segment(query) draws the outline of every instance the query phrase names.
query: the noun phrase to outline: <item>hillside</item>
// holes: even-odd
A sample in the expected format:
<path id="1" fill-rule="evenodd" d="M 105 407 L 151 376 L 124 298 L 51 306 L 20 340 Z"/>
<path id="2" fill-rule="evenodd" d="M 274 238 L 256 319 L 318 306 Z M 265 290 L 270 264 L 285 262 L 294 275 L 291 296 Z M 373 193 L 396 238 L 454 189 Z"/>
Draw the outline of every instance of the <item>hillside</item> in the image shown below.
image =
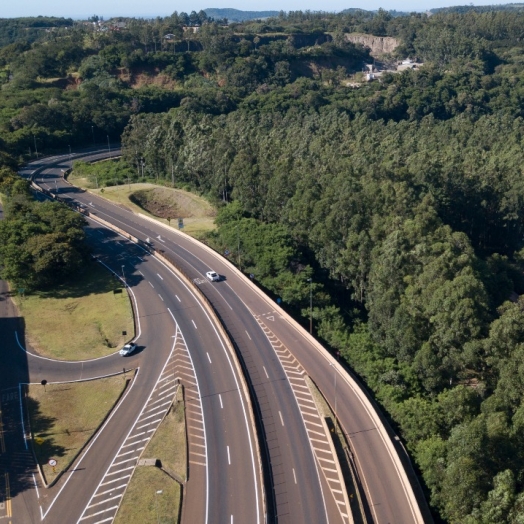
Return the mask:
<path id="1" fill-rule="evenodd" d="M 206 12 L 179 13 L 153 20 L 125 18 L 100 24 L 80 24 L 43 33 L 32 42 L 21 40 L 0 48 L 0 184 L 10 191 L 20 190 L 11 169 L 23 160 L 77 146 L 123 142 L 122 160 L 101 164 L 85 175 L 100 190 L 134 181 L 161 184 L 206 195 L 217 207 L 216 227 L 205 240 L 219 251 L 237 249 L 232 258 L 295 317 L 307 325 L 311 298 L 315 335 L 360 376 L 393 423 L 418 470 L 436 521 L 452 524 L 516 524 L 524 521 L 524 323 L 524 186 L 522 179 L 524 160 L 524 12 L 503 9 L 490 12 L 459 12 L 398 16 L 386 11 L 354 11 L 340 14 L 304 12 L 279 13 L 278 17 L 227 24 L 210 20 Z M 20 213 L 7 238 L 14 253 L 19 232 L 30 233 L 23 220 L 33 214 L 17 207 Z M 376 43 L 392 66 L 403 60 L 402 71 L 370 71 L 382 66 L 368 51 Z"/>

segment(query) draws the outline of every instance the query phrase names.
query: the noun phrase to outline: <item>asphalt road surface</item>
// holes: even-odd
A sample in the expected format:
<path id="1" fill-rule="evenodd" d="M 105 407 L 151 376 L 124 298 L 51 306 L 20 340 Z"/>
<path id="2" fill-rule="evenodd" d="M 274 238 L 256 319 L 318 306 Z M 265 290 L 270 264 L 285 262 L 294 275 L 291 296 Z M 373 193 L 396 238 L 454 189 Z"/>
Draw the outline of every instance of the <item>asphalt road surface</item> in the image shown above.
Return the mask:
<path id="1" fill-rule="evenodd" d="M 268 491 L 268 511 L 272 508 L 279 522 L 320 522 L 333 521 L 331 498 L 320 488 L 323 484 L 296 400 L 290 392 L 289 381 L 273 348 L 255 320 L 263 318 L 273 334 L 297 359 L 316 383 L 332 406 L 336 406 L 339 423 L 350 440 L 364 492 L 368 520 L 379 523 L 402 523 L 429 521 L 430 517 L 408 461 L 400 443 L 379 429 L 374 411 L 363 399 L 363 394 L 333 360 L 317 349 L 307 333 L 291 324 L 276 306 L 246 283 L 221 256 L 211 253 L 191 240 L 87 193 L 68 187 L 57 178 L 65 165 L 59 165 L 38 175 L 39 184 L 58 187 L 60 195 L 82 203 L 98 216 L 142 239 L 152 238 L 156 249 L 164 249 L 192 277 L 200 280 L 210 267 L 225 277 L 225 281 L 215 284 L 202 284 L 202 289 L 222 317 L 243 361 L 258 407 L 269 405 L 268 413 L 259 410 L 260 424 L 267 442 L 266 461 L 270 468 Z M 281 415 L 286 424 L 275 424 Z"/>
<path id="2" fill-rule="evenodd" d="M 170 269 L 146 252 L 110 231 L 91 222 L 88 231 L 100 261 L 120 275 L 123 267 L 126 281 L 136 302 L 138 352 L 126 359 L 116 354 L 91 361 L 68 363 L 45 359 L 24 350 L 24 322 L 16 314 L 3 282 L 0 291 L 0 318 L 4 365 L 0 368 L 2 433 L 0 452 L 0 516 L 14 523 L 38 522 L 42 519 L 51 523 L 78 522 L 87 523 L 112 520 L 137 459 L 172 399 L 178 378 L 186 387 L 186 409 L 195 416 L 188 421 L 189 445 L 189 478 L 183 513 L 183 522 L 264 522 L 263 482 L 256 454 L 255 436 L 249 423 L 247 399 L 239 387 L 239 378 L 223 341 L 192 289 L 177 278 Z M 22 383 L 80 380 L 121 372 L 124 366 L 131 381 L 117 408 L 85 451 L 52 488 L 43 489 L 27 444 L 27 418 L 23 416 Z"/>

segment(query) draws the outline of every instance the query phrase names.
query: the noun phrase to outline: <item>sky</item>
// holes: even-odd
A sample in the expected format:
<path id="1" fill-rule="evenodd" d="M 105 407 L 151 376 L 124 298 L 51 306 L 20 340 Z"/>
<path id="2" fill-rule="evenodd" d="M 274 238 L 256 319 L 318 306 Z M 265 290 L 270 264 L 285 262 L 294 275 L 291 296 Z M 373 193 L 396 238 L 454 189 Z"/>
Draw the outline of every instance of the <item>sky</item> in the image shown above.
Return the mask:
<path id="1" fill-rule="evenodd" d="M 393 9 L 400 11 L 423 11 L 433 8 L 454 5 L 472 5 L 469 1 L 437 0 L 356 0 L 349 2 L 342 0 L 267 0 L 260 2 L 241 0 L 230 0 L 224 5 L 216 4 L 211 0 L 178 1 L 158 0 L 151 2 L 136 0 L 92 0 L 88 2 L 76 2 L 69 0 L 20 0 L 16 2 L 4 0 L 0 9 L 0 18 L 5 18 L 29 16 L 49 16 L 70 17 L 76 19 L 84 19 L 95 14 L 106 19 L 115 16 L 147 17 L 166 16 L 172 14 L 175 10 L 189 12 L 213 7 L 220 8 L 231 8 L 254 11 L 269 10 L 305 10 L 338 12 L 347 8 L 360 8 L 368 10 L 375 10 L 381 7 L 388 10 Z M 491 5 L 501 3 L 508 3 L 512 0 L 501 2 L 486 0 L 479 0 L 472 3 L 476 5 Z"/>

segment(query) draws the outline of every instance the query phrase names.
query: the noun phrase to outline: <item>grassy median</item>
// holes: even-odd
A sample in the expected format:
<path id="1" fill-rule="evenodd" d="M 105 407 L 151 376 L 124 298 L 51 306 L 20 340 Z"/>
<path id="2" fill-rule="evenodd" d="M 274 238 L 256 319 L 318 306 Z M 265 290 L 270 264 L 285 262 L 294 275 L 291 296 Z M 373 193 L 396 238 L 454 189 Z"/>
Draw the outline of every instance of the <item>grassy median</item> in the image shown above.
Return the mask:
<path id="1" fill-rule="evenodd" d="M 72 462 L 112 409 L 124 390 L 126 383 L 122 374 L 118 376 L 84 382 L 60 384 L 35 385 L 27 385 L 26 405 L 28 409 L 33 446 L 38 462 L 42 468 L 47 483 L 51 482 Z M 51 459 L 57 460 L 57 465 L 53 468 L 47 463 Z"/>
<path id="2" fill-rule="evenodd" d="M 90 262 L 85 271 L 76 278 L 51 290 L 14 298 L 25 323 L 25 335 L 30 346 L 43 356 L 63 360 L 82 360 L 95 358 L 115 352 L 118 347 L 134 336 L 133 315 L 129 299 L 126 292 L 108 270 L 94 262 Z M 121 291 L 114 295 L 114 289 Z"/>
<path id="3" fill-rule="evenodd" d="M 179 518 L 182 489 L 181 482 L 185 482 L 187 469 L 185 416 L 182 389 L 179 388 L 176 401 L 158 428 L 143 454 L 142 458 L 152 458 L 160 460 L 164 471 L 157 467 L 151 466 L 140 466 L 136 468 L 114 522 L 116 524 L 138 524 L 158 522 L 165 523 L 177 523 Z"/>

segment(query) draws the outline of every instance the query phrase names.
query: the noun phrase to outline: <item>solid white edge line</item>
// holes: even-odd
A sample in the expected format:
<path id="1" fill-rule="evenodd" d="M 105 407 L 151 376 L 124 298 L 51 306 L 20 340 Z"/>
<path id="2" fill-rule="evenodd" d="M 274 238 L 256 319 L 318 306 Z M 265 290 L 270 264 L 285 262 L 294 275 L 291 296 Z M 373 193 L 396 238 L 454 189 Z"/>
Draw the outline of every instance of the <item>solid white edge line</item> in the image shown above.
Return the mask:
<path id="1" fill-rule="evenodd" d="M 57 499 L 60 495 L 63 490 L 68 483 L 73 474 L 77 471 L 78 467 L 82 462 L 86 455 L 99 437 L 109 422 L 125 400 L 127 396 L 134 386 L 137 380 L 133 380 L 131 386 L 120 400 L 120 401 L 115 407 L 100 429 L 95 435 L 92 440 L 83 453 L 68 477 L 56 496 L 51 503 L 47 510 L 44 514 L 42 520 L 45 518 L 48 513 Z M 140 368 L 137 368 L 137 375 L 138 375 Z"/>
<path id="2" fill-rule="evenodd" d="M 100 487 L 104 479 L 113 465 L 124 445 L 130 435 L 134 430 L 137 423 L 148 403 L 151 397 L 155 391 L 157 385 L 171 357 L 175 347 L 177 340 L 176 335 L 173 340 L 173 345 L 171 350 L 167 358 L 155 384 L 150 393 L 140 412 L 136 418 L 125 438 L 123 440 L 119 448 L 117 453 L 114 455 L 113 459 L 93 493 L 88 503 L 85 507 L 78 521 L 82 520 L 83 515 L 88 508 L 97 491 Z M 137 444 L 139 441 L 136 442 L 132 444 Z M 122 497 L 123 500 L 123 494 Z"/>
<path id="3" fill-rule="evenodd" d="M 198 392 L 198 397 L 200 401 L 200 407 L 202 419 L 202 424 L 204 437 L 206 469 L 206 500 L 205 523 L 206 524 L 208 523 L 209 513 L 209 470 L 208 465 L 209 463 L 208 458 L 207 437 L 204 413 L 203 404 L 202 406 L 201 396 L 198 377 L 195 370 L 193 361 L 189 347 L 186 342 L 182 332 L 173 314 L 169 308 L 167 308 L 176 325 L 184 344 L 192 366 L 195 379 L 196 383 L 196 387 Z"/>
<path id="4" fill-rule="evenodd" d="M 162 261 L 155 256 L 151 257 L 165 267 L 168 271 L 172 273 L 175 277 L 186 289 L 193 297 L 208 319 L 222 347 L 227 359 L 236 384 L 240 399 L 244 416 L 250 449 L 253 470 L 255 489 L 255 495 L 257 511 L 257 524 L 261 522 L 259 494 L 258 491 L 258 479 L 256 473 L 256 469 L 253 446 L 253 441 L 254 435 L 251 434 L 244 401 L 241 393 L 241 389 L 229 355 L 224 343 L 215 326 L 201 302 L 196 296 L 193 290 L 188 287 L 173 270 Z M 113 223 L 118 222 L 122 224 L 125 229 L 133 229 L 141 234 L 144 234 L 142 230 L 129 224 L 123 222 L 117 218 L 108 215 L 102 211 L 98 210 L 98 214 L 107 216 Z M 111 228 L 97 222 L 96 219 L 88 217 L 88 219 L 96 223 L 100 227 L 113 231 Z M 185 251 L 204 264 L 202 260 L 182 246 L 179 246 Z M 133 243 L 142 249 L 147 252 L 147 250 L 138 244 L 128 239 L 123 235 L 116 233 L 132 243 Z M 111 202 L 104 199 L 104 203 L 111 205 Z M 143 218 L 140 214 L 137 218 Z M 206 520 L 207 518 L 207 510 L 206 512 Z"/>
<path id="5" fill-rule="evenodd" d="M 27 438 L 25 429 L 24 418 L 23 410 L 22 395 L 21 383 L 19 383 L 19 399 L 20 407 L 21 419 L 23 435 L 25 448 L 28 449 Z"/>
<path id="6" fill-rule="evenodd" d="M 268 335 L 262 328 L 258 322 L 257 323 L 260 329 L 265 336 L 276 357 L 286 377 L 288 382 L 291 386 L 291 390 L 296 403 L 299 414 L 303 425 L 307 440 L 309 444 L 312 458 L 317 474 L 318 481 L 323 502 L 325 515 L 327 524 L 329 522 L 329 516 L 327 510 L 326 502 L 323 488 L 315 452 L 314 452 L 312 444 L 308 434 L 306 424 L 299 404 L 294 390 L 291 384 L 287 373 L 277 353 L 270 340 Z M 318 407 L 317 412 L 318 414 Z"/>

